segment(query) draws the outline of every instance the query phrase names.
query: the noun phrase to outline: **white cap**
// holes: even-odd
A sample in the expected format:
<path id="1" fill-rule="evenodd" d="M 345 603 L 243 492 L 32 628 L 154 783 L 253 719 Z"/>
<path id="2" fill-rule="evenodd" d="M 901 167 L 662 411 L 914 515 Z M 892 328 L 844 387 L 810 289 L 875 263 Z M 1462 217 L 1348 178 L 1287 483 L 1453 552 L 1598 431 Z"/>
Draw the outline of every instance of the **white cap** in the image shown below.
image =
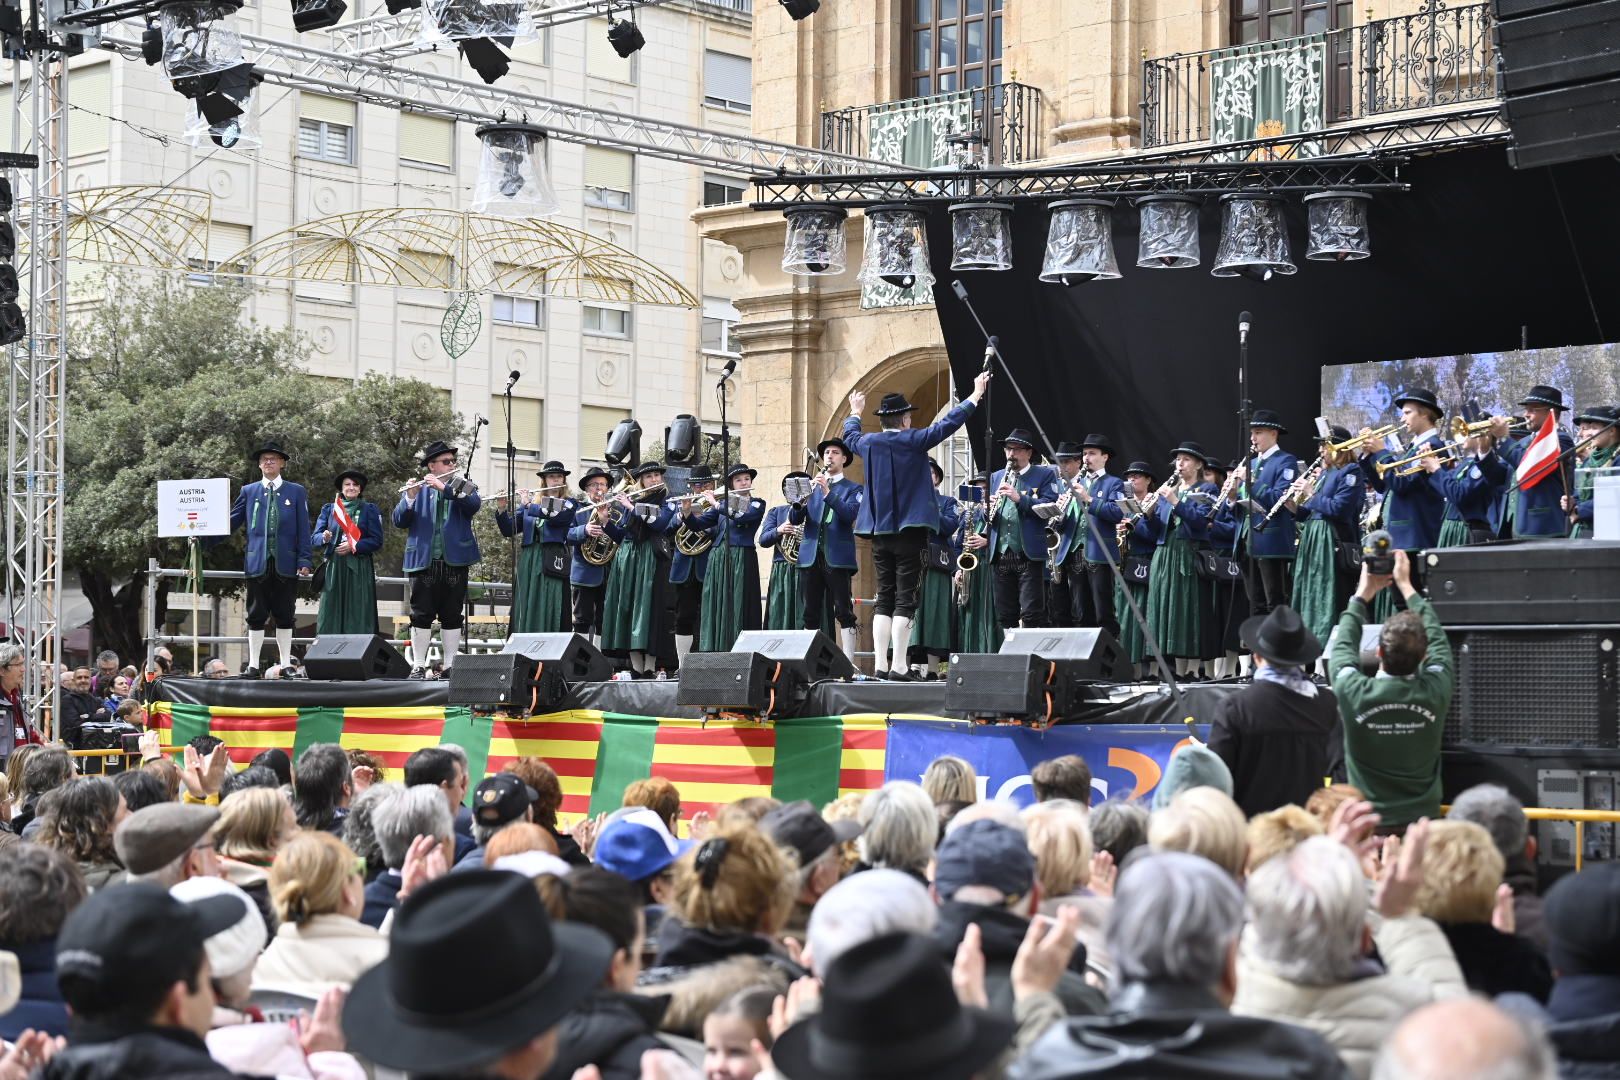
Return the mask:
<path id="1" fill-rule="evenodd" d="M 217 877 L 194 877 L 174 885 L 170 891 L 173 898 L 188 903 L 217 895 L 231 895 L 240 898 L 245 910 L 241 919 L 231 927 L 207 939 L 205 947 L 213 977 L 228 978 L 250 969 L 266 946 L 268 933 L 262 914 L 249 896 L 236 885 Z"/>
<path id="2" fill-rule="evenodd" d="M 500 857 L 493 865 L 492 869 L 514 872 L 533 878 L 545 875 L 560 877 L 568 875 L 571 868 L 569 864 L 557 856 L 538 850 L 530 850 Z"/>
<path id="3" fill-rule="evenodd" d="M 821 976 L 838 956 L 855 946 L 885 934 L 897 932 L 931 935 L 938 924 L 938 910 L 927 890 L 917 879 L 901 871 L 881 867 L 850 875 L 827 891 L 812 909 L 806 935 L 807 954 L 816 974 Z"/>

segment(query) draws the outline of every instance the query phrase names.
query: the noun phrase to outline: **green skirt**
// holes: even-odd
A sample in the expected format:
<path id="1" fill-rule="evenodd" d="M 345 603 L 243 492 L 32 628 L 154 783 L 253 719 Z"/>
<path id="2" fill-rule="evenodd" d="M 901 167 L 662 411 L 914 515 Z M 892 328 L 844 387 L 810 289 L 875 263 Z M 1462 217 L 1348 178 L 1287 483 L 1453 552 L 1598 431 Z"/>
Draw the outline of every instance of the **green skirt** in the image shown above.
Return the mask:
<path id="1" fill-rule="evenodd" d="M 1203 653 L 1205 624 L 1211 621 L 1211 613 L 1207 608 L 1207 591 L 1202 580 L 1197 576 L 1193 542 L 1180 537 L 1173 537 L 1160 547 L 1152 562 L 1148 592 L 1147 618 L 1150 630 L 1165 657 L 1200 658 Z"/>
<path id="2" fill-rule="evenodd" d="M 914 619 L 910 643 L 911 649 L 945 656 L 951 651 L 956 614 L 951 573 L 926 568 L 923 573 L 918 606 Z"/>
<path id="3" fill-rule="evenodd" d="M 1133 663 L 1142 663 L 1147 657 L 1146 643 L 1140 627 L 1124 597 L 1121 583 L 1117 580 L 1114 587 L 1114 613 L 1120 629 L 1118 642 L 1121 649 Z M 1129 584 L 1131 595 L 1146 617 L 1149 588 L 1145 585 Z"/>
<path id="4" fill-rule="evenodd" d="M 730 651 L 739 632 L 761 628 L 761 603 L 757 551 L 753 546 L 737 547 L 718 541 L 711 550 L 703 588 L 697 650 L 708 652 Z"/>
<path id="5" fill-rule="evenodd" d="M 549 576 L 542 572 L 536 577 L 535 601 L 536 621 L 522 632 L 539 633 L 570 632 L 572 628 L 571 595 L 569 582 L 564 578 Z M 514 627 L 513 632 L 520 632 Z"/>
<path id="6" fill-rule="evenodd" d="M 317 614 L 317 635 L 338 634 L 375 634 L 377 630 L 377 607 L 373 558 L 370 553 L 330 557 L 325 563 L 325 580 Z"/>
<path id="7" fill-rule="evenodd" d="M 1436 543 L 1436 548 L 1445 548 L 1467 546 L 1470 540 L 1470 531 L 1466 521 L 1448 519 L 1443 521 Z"/>
<path id="8" fill-rule="evenodd" d="M 958 650 L 965 653 L 995 653 L 1000 649 L 1004 634 L 997 619 L 994 602 L 994 576 L 985 549 L 981 549 L 979 566 L 969 575 L 969 603 L 958 609 Z"/>
<path id="9" fill-rule="evenodd" d="M 653 545 L 626 537 L 619 545 L 609 572 L 604 596 L 601 648 L 604 652 L 652 651 L 657 648 L 655 626 L 657 615 L 653 599 L 657 591 L 657 558 Z"/>
<path id="10" fill-rule="evenodd" d="M 1307 629 L 1321 642 L 1325 643 L 1341 612 L 1335 557 L 1336 537 L 1332 526 L 1325 518 L 1313 517 L 1304 523 L 1299 536 L 1291 603 Z"/>
<path id="11" fill-rule="evenodd" d="M 554 632 L 561 629 L 544 605 L 548 599 L 555 605 L 557 590 L 551 590 L 549 597 L 544 590 L 545 577 L 543 573 L 544 557 L 542 544 L 535 543 L 521 548 L 518 560 L 513 604 L 510 617 L 510 632 L 514 634 Z"/>

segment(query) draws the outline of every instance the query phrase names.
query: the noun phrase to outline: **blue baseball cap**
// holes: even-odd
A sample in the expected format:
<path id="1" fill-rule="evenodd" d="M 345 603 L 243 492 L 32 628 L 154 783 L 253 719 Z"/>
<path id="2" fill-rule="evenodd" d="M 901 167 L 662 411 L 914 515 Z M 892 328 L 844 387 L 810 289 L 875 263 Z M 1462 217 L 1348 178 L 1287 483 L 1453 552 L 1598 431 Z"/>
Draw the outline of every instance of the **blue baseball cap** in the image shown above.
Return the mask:
<path id="1" fill-rule="evenodd" d="M 596 865 L 635 882 L 647 880 L 668 868 L 689 845 L 684 845 L 671 834 L 661 818 L 651 810 L 639 808 L 609 822 L 598 836 L 592 858 Z"/>
<path id="2" fill-rule="evenodd" d="M 1035 860 L 1022 833 L 992 820 L 979 819 L 948 833 L 936 852 L 935 887 L 941 900 L 950 900 L 960 888 L 971 885 L 992 887 L 1008 897 L 1020 897 L 1029 893 L 1035 879 Z"/>

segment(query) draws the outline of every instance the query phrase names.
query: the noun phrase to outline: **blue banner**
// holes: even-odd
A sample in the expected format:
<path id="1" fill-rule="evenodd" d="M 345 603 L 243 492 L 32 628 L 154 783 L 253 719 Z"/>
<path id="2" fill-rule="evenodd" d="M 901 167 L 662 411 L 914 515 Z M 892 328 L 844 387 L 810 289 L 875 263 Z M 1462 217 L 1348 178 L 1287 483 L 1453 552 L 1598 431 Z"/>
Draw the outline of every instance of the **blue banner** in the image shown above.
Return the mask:
<path id="1" fill-rule="evenodd" d="M 1062 725 L 1043 731 L 1023 727 L 975 725 L 957 721 L 919 721 L 894 719 L 889 726 L 884 779 L 920 780 L 929 763 L 941 755 L 956 755 L 970 763 L 979 777 L 980 798 L 1006 799 L 1024 807 L 1035 800 L 1029 774 L 1035 763 L 1075 753 L 1085 760 L 1093 773 L 1093 804 L 1111 797 L 1138 797 L 1151 795 L 1176 747 L 1189 740 L 1185 725 Z M 1207 726 L 1200 726 L 1200 738 L 1207 737 Z"/>

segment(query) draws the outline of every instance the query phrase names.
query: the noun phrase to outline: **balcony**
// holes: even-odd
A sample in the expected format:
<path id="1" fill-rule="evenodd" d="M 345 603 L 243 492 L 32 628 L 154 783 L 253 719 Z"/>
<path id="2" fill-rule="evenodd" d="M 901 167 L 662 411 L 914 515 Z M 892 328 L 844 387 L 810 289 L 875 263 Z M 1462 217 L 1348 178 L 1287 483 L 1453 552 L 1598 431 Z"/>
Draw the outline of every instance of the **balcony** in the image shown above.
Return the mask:
<path id="1" fill-rule="evenodd" d="M 1489 3 L 1448 8 L 1439 0 L 1426 0 L 1420 12 L 1319 34 L 1143 60 L 1142 141 L 1144 148 L 1200 143 L 1221 144 L 1325 129 L 1417 110 L 1441 110 L 1498 99 Z M 1307 141 L 1296 146 L 1300 157 L 1314 152 Z"/>
<path id="2" fill-rule="evenodd" d="M 976 160 L 988 165 L 1013 165 L 1037 159 L 1041 98 L 1038 88 L 1018 83 L 1003 84 L 881 104 L 857 106 L 822 113 L 821 150 L 927 169 L 953 167 L 966 163 L 976 147 L 983 147 Z"/>

